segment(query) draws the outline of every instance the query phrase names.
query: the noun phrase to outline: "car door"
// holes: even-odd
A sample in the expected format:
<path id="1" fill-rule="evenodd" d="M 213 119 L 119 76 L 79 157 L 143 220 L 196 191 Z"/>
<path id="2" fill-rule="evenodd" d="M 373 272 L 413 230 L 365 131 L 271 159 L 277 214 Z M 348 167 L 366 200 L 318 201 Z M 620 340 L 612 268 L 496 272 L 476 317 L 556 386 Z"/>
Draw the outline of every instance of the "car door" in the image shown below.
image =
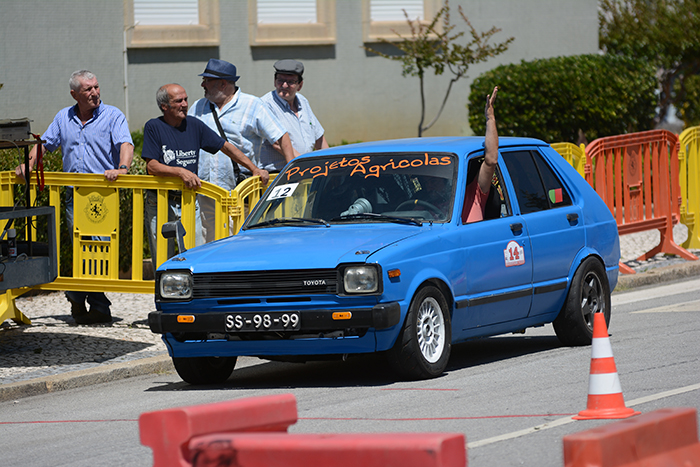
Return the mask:
<path id="1" fill-rule="evenodd" d="M 502 156 L 515 191 L 515 197 L 531 241 L 533 272 L 533 285 L 534 293 L 530 316 L 559 311 L 564 301 L 572 262 L 585 243 L 582 213 L 580 207 L 572 202 L 571 192 L 552 168 L 538 148 L 503 151 Z"/>
<path id="2" fill-rule="evenodd" d="M 474 334 L 474 329 L 506 322 L 527 317 L 530 309 L 532 290 L 532 266 L 530 241 L 522 218 L 511 210 L 509 190 L 503 182 L 501 171 L 504 163 L 500 160 L 492 190 L 496 190 L 501 204 L 499 217 L 487 219 L 479 222 L 460 225 L 458 232 L 464 266 L 463 280 L 455 286 L 456 307 L 453 318 L 453 333 L 461 332 L 467 336 Z M 470 164 L 479 164 L 474 157 Z M 470 168 L 469 173 L 476 172 Z"/>

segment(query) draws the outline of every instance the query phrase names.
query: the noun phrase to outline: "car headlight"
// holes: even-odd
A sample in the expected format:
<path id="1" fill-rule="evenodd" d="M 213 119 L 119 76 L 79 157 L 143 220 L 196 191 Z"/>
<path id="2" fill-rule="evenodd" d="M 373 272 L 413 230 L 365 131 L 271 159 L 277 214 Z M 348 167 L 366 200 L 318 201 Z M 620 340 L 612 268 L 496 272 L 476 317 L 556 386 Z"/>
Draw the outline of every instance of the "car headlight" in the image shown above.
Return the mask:
<path id="1" fill-rule="evenodd" d="M 170 299 L 178 299 L 180 300 L 192 298 L 192 290 L 193 282 L 191 274 L 188 272 L 165 272 L 160 276 L 159 289 L 161 298 Z"/>
<path id="2" fill-rule="evenodd" d="M 378 291 L 379 287 L 379 276 L 377 268 L 373 266 L 364 265 L 362 266 L 350 266 L 345 269 L 343 275 L 343 281 L 344 291 L 349 294 L 362 293 L 373 293 Z"/>

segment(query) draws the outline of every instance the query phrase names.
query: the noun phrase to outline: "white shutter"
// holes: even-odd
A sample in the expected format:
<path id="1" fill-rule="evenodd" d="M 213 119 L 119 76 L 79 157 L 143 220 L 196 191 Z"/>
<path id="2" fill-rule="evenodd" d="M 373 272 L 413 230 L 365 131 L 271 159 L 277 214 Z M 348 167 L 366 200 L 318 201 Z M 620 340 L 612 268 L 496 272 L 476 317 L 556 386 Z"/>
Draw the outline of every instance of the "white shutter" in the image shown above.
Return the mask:
<path id="1" fill-rule="evenodd" d="M 257 18 L 258 24 L 297 24 L 318 23 L 317 15 L 316 0 L 257 0 Z"/>
<path id="2" fill-rule="evenodd" d="M 404 21 L 405 18 L 403 10 L 405 10 L 409 19 L 414 20 L 419 19 L 424 20 L 424 0 L 370 0 L 370 21 L 375 22 Z"/>
<path id="3" fill-rule="evenodd" d="M 198 0 L 133 0 L 134 4 L 134 19 L 137 25 L 194 25 L 199 24 L 199 9 Z"/>

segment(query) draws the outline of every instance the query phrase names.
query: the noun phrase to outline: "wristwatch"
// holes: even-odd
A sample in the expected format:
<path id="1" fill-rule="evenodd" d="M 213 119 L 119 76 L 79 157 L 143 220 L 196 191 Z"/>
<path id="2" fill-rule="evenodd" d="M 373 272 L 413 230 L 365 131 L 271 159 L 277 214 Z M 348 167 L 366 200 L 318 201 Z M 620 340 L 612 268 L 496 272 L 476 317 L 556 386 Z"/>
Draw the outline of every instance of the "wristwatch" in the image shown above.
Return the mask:
<path id="1" fill-rule="evenodd" d="M 128 171 L 128 167 L 125 165 L 121 165 L 120 164 L 119 169 L 127 169 Z"/>

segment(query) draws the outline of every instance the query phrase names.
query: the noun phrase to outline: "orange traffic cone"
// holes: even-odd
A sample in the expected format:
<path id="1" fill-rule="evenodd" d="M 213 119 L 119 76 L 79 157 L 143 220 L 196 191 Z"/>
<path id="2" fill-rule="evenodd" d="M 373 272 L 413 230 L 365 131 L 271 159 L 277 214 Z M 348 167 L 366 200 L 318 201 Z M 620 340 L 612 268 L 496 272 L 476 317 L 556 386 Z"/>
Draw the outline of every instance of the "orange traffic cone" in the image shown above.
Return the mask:
<path id="1" fill-rule="evenodd" d="M 594 316 L 594 324 L 592 344 L 592 353 L 588 395 L 587 408 L 572 418 L 578 420 L 595 419 L 624 419 L 641 413 L 625 406 L 624 400 L 619 379 L 614 360 L 604 314 L 598 311 Z"/>

